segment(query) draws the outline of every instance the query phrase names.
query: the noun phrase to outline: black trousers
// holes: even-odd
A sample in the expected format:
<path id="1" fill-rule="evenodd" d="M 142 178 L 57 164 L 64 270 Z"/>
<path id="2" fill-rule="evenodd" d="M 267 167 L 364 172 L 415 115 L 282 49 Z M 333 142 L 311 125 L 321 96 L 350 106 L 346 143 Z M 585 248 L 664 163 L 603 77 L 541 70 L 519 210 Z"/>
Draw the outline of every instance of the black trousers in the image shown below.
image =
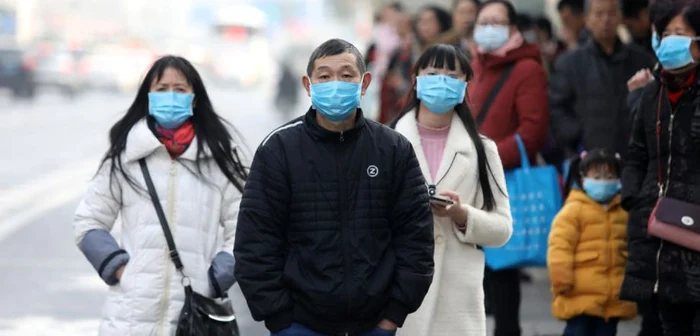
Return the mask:
<path id="1" fill-rule="evenodd" d="M 495 329 L 494 336 L 521 336 L 519 312 L 521 298 L 520 277 L 520 271 L 517 269 L 511 269 L 492 271 L 486 266 L 484 280 L 484 288 L 487 304 L 493 313 L 495 321 Z"/>
<path id="2" fill-rule="evenodd" d="M 700 305 L 696 304 L 677 304 L 666 302 L 659 298 L 659 315 L 661 320 L 664 336 L 700 336 Z"/>
<path id="3" fill-rule="evenodd" d="M 642 318 L 641 329 L 638 336 L 664 336 L 659 315 L 658 301 L 655 295 L 651 300 L 642 302 L 637 302 L 639 314 Z"/>

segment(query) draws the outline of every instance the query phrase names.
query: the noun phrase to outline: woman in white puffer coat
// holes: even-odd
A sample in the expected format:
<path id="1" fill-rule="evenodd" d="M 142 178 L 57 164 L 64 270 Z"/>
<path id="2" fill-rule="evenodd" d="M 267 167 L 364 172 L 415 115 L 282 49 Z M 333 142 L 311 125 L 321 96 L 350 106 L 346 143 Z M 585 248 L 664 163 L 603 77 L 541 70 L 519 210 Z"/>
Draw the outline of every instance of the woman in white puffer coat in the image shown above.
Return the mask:
<path id="1" fill-rule="evenodd" d="M 114 125 L 110 132 L 110 146 L 100 167 L 75 215 L 74 228 L 78 246 L 105 282 L 110 286 L 99 331 L 99 335 L 174 335 L 178 318 L 184 303 L 184 293 L 180 274 L 175 270 L 158 217 L 149 197 L 138 161 L 145 158 L 184 266 L 184 274 L 190 278 L 194 291 L 210 297 L 222 297 L 234 283 L 234 259 L 232 255 L 240 193 L 247 174 L 223 120 L 215 113 L 200 76 L 188 61 L 179 57 L 167 56 L 157 60 L 147 74 L 134 101 L 125 116 Z M 122 221 L 122 237 L 120 245 L 110 233 L 119 214 Z"/>

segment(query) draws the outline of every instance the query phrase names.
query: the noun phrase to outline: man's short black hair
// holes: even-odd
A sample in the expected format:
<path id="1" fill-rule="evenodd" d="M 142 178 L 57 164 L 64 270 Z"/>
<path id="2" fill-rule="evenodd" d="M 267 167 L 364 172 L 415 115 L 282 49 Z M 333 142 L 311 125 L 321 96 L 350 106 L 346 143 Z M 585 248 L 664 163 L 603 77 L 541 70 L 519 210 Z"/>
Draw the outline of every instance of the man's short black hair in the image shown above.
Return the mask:
<path id="1" fill-rule="evenodd" d="M 557 10 L 561 11 L 565 8 L 569 8 L 573 14 L 580 15 L 584 14 L 585 1 L 583 0 L 562 0 L 558 3 Z"/>
<path id="2" fill-rule="evenodd" d="M 366 65 L 363 57 L 360 51 L 352 44 L 344 40 L 335 38 L 337 39 L 331 39 L 325 42 L 315 49 L 311 55 L 307 67 L 307 74 L 310 78 L 314 69 L 315 61 L 320 58 L 338 55 L 345 53 L 349 53 L 355 56 L 357 66 L 361 74 L 366 73 Z"/>
<path id="3" fill-rule="evenodd" d="M 551 39 L 553 36 L 553 31 L 551 21 L 545 17 L 539 17 L 535 19 L 535 24 L 538 29 L 545 32 Z"/>
<path id="4" fill-rule="evenodd" d="M 590 10 L 594 1 L 598 1 L 596 0 L 585 0 L 584 11 L 586 13 L 588 13 Z M 614 1 L 620 11 L 622 10 L 621 5 L 621 1 L 619 0 L 611 0 Z"/>
<path id="5" fill-rule="evenodd" d="M 392 2 L 387 5 L 388 8 L 391 8 L 399 12 L 403 12 L 403 6 L 401 2 L 397 1 L 393 2 Z"/>
<path id="6" fill-rule="evenodd" d="M 649 7 L 649 0 L 622 0 L 621 3 L 622 13 L 624 18 L 634 18 L 638 17 L 641 11 Z"/>
<path id="7" fill-rule="evenodd" d="M 517 15 L 516 24 L 517 27 L 519 31 L 523 32 L 533 28 L 534 24 L 533 20 L 531 16 L 527 14 L 522 13 Z"/>

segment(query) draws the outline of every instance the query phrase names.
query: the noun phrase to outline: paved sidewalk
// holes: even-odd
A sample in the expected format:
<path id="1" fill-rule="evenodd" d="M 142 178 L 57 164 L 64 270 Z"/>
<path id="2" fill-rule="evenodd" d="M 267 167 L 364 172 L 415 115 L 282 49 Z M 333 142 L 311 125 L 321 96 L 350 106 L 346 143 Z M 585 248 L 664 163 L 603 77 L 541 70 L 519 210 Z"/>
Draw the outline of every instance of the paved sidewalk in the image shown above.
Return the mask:
<path id="1" fill-rule="evenodd" d="M 549 283 L 546 270 L 542 269 L 529 269 L 528 273 L 532 275 L 533 283 L 523 283 L 522 286 L 521 319 L 522 336 L 561 336 L 564 329 L 565 323 L 554 319 L 551 314 L 551 296 L 549 288 Z M 635 336 L 638 334 L 641 320 L 638 318 L 634 320 L 619 323 L 617 336 Z M 488 323 L 489 336 L 493 335 L 494 320 L 489 316 Z"/>

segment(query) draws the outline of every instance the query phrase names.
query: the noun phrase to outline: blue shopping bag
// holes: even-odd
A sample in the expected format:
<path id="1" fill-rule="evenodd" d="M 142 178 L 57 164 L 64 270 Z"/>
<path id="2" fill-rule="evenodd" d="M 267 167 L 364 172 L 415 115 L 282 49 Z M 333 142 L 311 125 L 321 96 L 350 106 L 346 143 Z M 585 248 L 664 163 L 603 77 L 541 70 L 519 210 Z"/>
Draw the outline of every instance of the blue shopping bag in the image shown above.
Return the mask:
<path id="1" fill-rule="evenodd" d="M 552 221 L 562 206 L 562 198 L 561 191 L 558 181 L 558 172 L 555 166 L 539 166 L 531 167 L 521 138 L 516 133 L 515 138 L 519 148 L 521 159 L 521 167 L 505 172 L 506 187 L 508 192 L 513 222 L 513 234 L 507 244 L 498 248 L 484 248 L 487 266 L 493 270 L 539 266 L 546 266 L 547 244 Z"/>

